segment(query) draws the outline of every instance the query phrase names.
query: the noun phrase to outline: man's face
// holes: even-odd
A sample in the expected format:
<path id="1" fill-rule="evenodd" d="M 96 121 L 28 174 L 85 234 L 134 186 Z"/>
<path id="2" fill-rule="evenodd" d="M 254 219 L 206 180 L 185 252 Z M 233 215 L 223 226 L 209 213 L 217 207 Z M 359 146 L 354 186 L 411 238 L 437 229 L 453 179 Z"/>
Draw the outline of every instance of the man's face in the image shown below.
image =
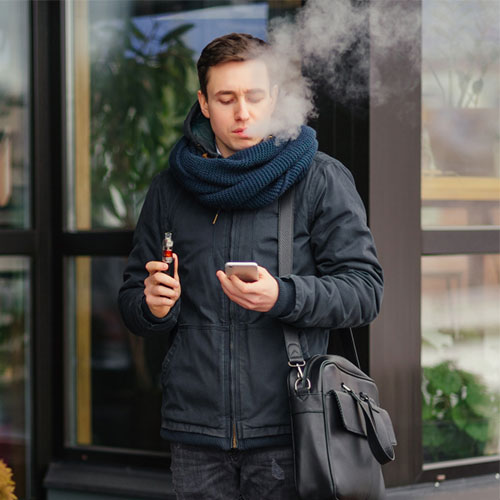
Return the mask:
<path id="1" fill-rule="evenodd" d="M 247 130 L 252 125 L 269 118 L 274 110 L 277 89 L 271 90 L 268 72 L 265 63 L 259 60 L 249 60 L 240 62 L 226 62 L 210 68 L 208 72 L 207 96 L 198 90 L 198 98 L 202 112 L 210 121 L 212 129 L 215 135 L 217 146 L 223 157 L 227 157 L 240 150 L 248 148 L 257 144 L 263 139 Z"/>

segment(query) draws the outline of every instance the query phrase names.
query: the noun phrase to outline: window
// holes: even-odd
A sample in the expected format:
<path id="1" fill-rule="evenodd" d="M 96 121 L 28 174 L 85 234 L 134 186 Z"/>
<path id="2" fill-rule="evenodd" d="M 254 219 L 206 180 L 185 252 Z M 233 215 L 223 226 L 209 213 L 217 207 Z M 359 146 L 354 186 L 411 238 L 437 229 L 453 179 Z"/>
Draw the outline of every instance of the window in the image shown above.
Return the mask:
<path id="1" fill-rule="evenodd" d="M 498 456 L 500 452 L 498 423 L 500 416 L 500 371 L 498 363 L 498 355 L 500 348 L 500 313 L 498 309 L 500 302 L 500 255 L 441 255 L 437 256 L 424 256 L 422 260 L 422 353 L 423 441 L 424 463 L 429 465 L 438 462 Z"/>
<path id="2" fill-rule="evenodd" d="M 422 227 L 426 229 L 452 226 L 473 227 L 485 227 L 500 226 L 500 213 L 498 209 L 500 186 L 500 157 L 498 109 L 500 105 L 499 16 L 498 4 L 488 1 L 476 1 L 424 0 L 422 7 Z"/>
<path id="3" fill-rule="evenodd" d="M 29 258 L 14 256 L 0 256 L 0 436 L 1 458 L 12 468 L 19 498 L 26 496 L 26 482 L 29 472 L 31 407 L 30 402 L 30 312 L 30 265 Z"/>
<path id="4" fill-rule="evenodd" d="M 495 2 L 471 1 L 423 0 L 422 7 L 422 79 L 421 221 L 423 233 L 421 330 L 422 334 L 422 435 L 424 470 L 433 470 L 499 459 L 500 376 L 498 361 L 500 342 L 500 256 L 492 241 L 499 238 L 500 220 L 500 160 L 498 115 L 500 90 L 500 12 Z"/>
<path id="5" fill-rule="evenodd" d="M 1 2 L 0 7 L 0 228 L 27 228 L 31 225 L 30 208 L 30 156 L 27 152 L 30 142 L 30 106 L 29 77 L 30 73 L 29 60 L 29 37 L 25 34 L 29 32 L 29 10 L 27 2 Z"/>
<path id="6" fill-rule="evenodd" d="M 385 275 L 385 292 L 380 316 L 370 327 L 370 372 L 379 384 L 381 399 L 394 420 L 399 444 L 396 450 L 399 459 L 383 468 L 387 484 L 399 485 L 455 478 L 498 471 L 498 442 L 491 422 L 498 422 L 498 344 L 500 336 L 498 310 L 498 268 L 500 255 L 498 124 L 487 117 L 498 111 L 499 81 L 499 13 L 496 2 L 470 1 L 422 0 L 418 2 L 403 2 L 405 26 L 418 27 L 416 38 L 408 39 L 388 55 L 384 42 L 372 36 L 370 50 L 370 73 L 383 84 L 390 99 L 370 103 L 370 222 Z M 478 139 L 465 124 L 476 112 L 481 116 L 482 137 Z M 397 9 L 383 11 L 395 23 L 400 22 Z"/>
<path id="7" fill-rule="evenodd" d="M 27 2 L 0 2 L 0 451 L 0 457 L 12 469 L 18 497 L 22 499 L 30 497 L 32 464 L 30 460 L 32 447 L 32 388 L 31 365 L 32 341 L 32 259 L 26 254 L 34 252 L 27 241 L 32 232 L 31 199 L 32 152 L 30 119 L 32 110 L 31 99 L 31 43 L 30 7 Z"/>
<path id="8" fill-rule="evenodd" d="M 195 101 L 198 87 L 195 63 L 203 47 L 215 37 L 234 31 L 248 32 L 265 39 L 269 17 L 300 7 L 300 0 L 269 2 L 193 1 L 170 0 L 150 2 L 126 1 L 113 2 L 91 1 L 67 2 L 65 16 L 66 36 L 66 152 L 64 216 L 64 237 L 65 381 L 65 446 L 81 454 L 109 451 L 122 455 L 166 453 L 168 446 L 159 436 L 161 395 L 160 371 L 169 338 L 144 339 L 131 335 L 122 323 L 117 306 L 117 295 L 135 224 L 152 177 L 168 166 L 169 152 L 181 136 L 184 118 Z"/>

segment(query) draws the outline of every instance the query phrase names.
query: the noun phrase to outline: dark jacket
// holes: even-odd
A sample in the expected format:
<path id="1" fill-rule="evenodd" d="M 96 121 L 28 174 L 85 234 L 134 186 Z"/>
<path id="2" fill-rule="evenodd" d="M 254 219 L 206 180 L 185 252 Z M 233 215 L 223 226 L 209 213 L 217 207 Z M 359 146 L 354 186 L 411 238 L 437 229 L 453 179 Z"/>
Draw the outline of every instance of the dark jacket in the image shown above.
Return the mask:
<path id="1" fill-rule="evenodd" d="M 349 171 L 336 160 L 322 153 L 317 153 L 305 178 L 296 185 L 295 195 L 293 275 L 279 278 L 280 296 L 274 308 L 267 313 L 249 311 L 230 301 L 223 292 L 215 273 L 228 261 L 255 261 L 277 277 L 278 202 L 258 210 L 221 211 L 214 224 L 216 212 L 203 206 L 177 183 L 167 169 L 153 180 L 138 222 L 119 300 L 122 315 L 129 329 L 139 335 L 174 335 L 173 342 L 164 360 L 162 374 L 163 395 L 162 416 L 162 435 L 169 440 L 224 448 L 245 448 L 290 442 L 290 433 L 286 378 L 288 368 L 281 326 L 281 322 L 298 327 L 305 357 L 326 352 L 330 329 L 367 324 L 377 316 L 382 296 L 383 280 L 372 237 L 366 223 L 365 211 Z M 181 298 L 163 320 L 158 320 L 150 313 L 144 300 L 145 264 L 151 260 L 161 260 L 161 241 L 166 230 L 173 232 L 174 250 L 179 255 L 179 273 L 182 290 Z"/>

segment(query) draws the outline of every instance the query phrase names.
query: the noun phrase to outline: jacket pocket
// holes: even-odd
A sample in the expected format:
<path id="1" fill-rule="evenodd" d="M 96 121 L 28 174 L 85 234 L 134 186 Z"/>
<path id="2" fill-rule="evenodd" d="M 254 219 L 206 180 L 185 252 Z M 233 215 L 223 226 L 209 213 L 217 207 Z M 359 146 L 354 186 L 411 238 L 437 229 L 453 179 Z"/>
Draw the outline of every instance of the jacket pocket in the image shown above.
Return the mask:
<path id="1" fill-rule="evenodd" d="M 202 428 L 224 428 L 224 419 L 226 404 L 226 384 L 224 378 L 224 348 L 225 331 L 222 327 L 208 326 L 180 325 L 173 347 L 174 351 L 168 353 L 165 362 L 163 384 L 163 415 L 164 421 L 169 421 L 172 429 L 187 432 L 201 432 Z"/>

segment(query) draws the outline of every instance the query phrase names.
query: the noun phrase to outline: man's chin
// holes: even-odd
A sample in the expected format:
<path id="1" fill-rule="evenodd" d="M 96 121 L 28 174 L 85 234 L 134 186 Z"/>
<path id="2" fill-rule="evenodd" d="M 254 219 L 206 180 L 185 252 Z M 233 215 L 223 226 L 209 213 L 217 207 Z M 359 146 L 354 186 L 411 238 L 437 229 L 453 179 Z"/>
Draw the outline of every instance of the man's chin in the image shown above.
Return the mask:
<path id="1" fill-rule="evenodd" d="M 259 144 L 262 140 L 262 138 L 259 138 L 251 136 L 240 136 L 236 142 L 235 140 L 235 149 L 238 150 L 246 149 L 255 145 Z"/>

